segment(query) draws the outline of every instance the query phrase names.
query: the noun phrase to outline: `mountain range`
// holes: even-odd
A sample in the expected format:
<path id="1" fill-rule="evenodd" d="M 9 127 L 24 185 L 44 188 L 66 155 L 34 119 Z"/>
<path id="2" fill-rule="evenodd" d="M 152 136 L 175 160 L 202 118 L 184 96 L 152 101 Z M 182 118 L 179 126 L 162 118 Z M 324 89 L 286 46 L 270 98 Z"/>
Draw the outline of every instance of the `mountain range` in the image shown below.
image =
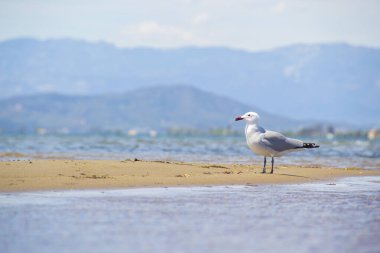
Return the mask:
<path id="1" fill-rule="evenodd" d="M 72 132 L 105 131 L 126 131 L 136 129 L 147 132 L 151 130 L 162 131 L 175 128 L 207 130 L 221 128 L 243 129 L 245 125 L 234 122 L 234 117 L 252 110 L 259 112 L 262 118 L 263 124 L 274 129 L 287 129 L 299 126 L 300 122 L 268 113 L 258 108 L 241 103 L 228 98 L 209 93 L 190 86 L 158 86 L 143 88 L 121 94 L 115 94 L 88 96 L 82 96 L 51 94 L 28 95 L 0 100 L 0 128 L 7 132 L 32 132 L 39 128 L 55 131 L 62 129 L 66 129 Z"/>
<path id="2" fill-rule="evenodd" d="M 32 39 L 16 39 L 0 42 L 0 76 L 1 98 L 48 93 L 89 96 L 114 93 L 121 93 L 155 85 L 170 84 L 184 84 L 193 86 L 212 93 L 239 101 L 243 104 L 254 105 L 274 114 L 302 120 L 308 119 L 346 122 L 360 126 L 380 125 L 380 49 L 338 44 L 295 45 L 262 52 L 253 52 L 219 47 L 199 48 L 193 47 L 174 49 L 130 48 L 118 48 L 108 43 L 96 43 L 67 39 L 47 40 L 43 41 Z"/>

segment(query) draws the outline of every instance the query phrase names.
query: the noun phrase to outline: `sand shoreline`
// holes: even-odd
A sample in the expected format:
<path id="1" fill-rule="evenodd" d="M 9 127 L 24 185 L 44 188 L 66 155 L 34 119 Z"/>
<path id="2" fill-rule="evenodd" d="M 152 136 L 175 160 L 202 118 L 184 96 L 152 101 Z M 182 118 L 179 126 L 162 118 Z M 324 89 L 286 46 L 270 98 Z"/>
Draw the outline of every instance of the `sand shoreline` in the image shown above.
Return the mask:
<path id="1" fill-rule="evenodd" d="M 263 184 L 280 184 L 312 182 L 321 180 L 325 181 L 343 177 L 360 176 L 380 175 L 380 170 L 367 170 L 356 168 L 343 169 L 331 168 L 320 168 L 293 166 L 277 166 L 273 175 L 260 173 L 261 168 L 257 166 L 234 164 L 211 164 L 156 161 L 125 161 L 103 160 L 34 160 L 30 161 L 0 161 L 0 192 L 34 191 L 45 190 L 74 189 L 97 189 L 151 187 L 192 186 Z"/>

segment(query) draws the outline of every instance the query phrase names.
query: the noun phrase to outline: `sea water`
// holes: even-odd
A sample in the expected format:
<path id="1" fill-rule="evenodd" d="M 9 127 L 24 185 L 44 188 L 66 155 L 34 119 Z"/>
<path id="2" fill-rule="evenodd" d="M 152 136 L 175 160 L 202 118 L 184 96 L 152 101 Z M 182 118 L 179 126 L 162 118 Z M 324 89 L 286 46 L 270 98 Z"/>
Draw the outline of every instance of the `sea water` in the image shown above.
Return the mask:
<path id="1" fill-rule="evenodd" d="M 262 164 L 262 157 L 257 156 L 250 151 L 246 145 L 244 136 L 160 136 L 156 137 L 144 136 L 131 136 L 120 134 L 75 134 L 61 135 L 57 134 L 39 135 L 28 134 L 22 135 L 11 135 L 2 134 L 0 138 L 0 160 L 6 160 L 19 159 L 50 158 L 95 159 L 120 160 L 137 158 L 143 160 L 170 160 L 190 162 L 233 163 L 253 164 L 257 165 Z M 276 159 L 276 164 L 315 166 L 330 166 L 342 168 L 353 167 L 358 167 L 370 169 L 380 169 L 380 139 L 370 141 L 365 138 L 343 137 L 330 139 L 326 138 L 304 137 L 297 137 L 305 141 L 318 143 L 321 147 L 317 149 L 312 149 L 295 152 L 283 157 Z"/>
<path id="2" fill-rule="evenodd" d="M 64 252 L 199 252 L 328 252 L 362 252 L 380 252 L 380 177 L 359 177 L 342 179 L 337 181 L 291 185 L 259 185 L 174 188 L 156 188 L 113 190 L 90 190 L 0 193 L 0 251 L 4 253 L 11 252 L 53 252 L 57 253 Z"/>

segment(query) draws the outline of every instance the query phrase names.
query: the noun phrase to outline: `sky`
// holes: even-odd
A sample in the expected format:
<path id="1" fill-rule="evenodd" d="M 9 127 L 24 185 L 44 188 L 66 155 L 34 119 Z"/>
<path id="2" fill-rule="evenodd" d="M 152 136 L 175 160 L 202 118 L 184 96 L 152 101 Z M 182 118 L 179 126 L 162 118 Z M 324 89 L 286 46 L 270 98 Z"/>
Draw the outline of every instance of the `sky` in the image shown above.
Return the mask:
<path id="1" fill-rule="evenodd" d="M 375 0 L 0 0 L 0 41 L 20 37 L 32 37 L 40 39 L 67 38 L 109 42 L 120 47 L 140 47 L 173 48 L 185 46 L 222 46 L 256 51 L 270 49 L 298 43 L 319 43 L 340 42 L 371 47 L 380 47 L 380 0 Z"/>

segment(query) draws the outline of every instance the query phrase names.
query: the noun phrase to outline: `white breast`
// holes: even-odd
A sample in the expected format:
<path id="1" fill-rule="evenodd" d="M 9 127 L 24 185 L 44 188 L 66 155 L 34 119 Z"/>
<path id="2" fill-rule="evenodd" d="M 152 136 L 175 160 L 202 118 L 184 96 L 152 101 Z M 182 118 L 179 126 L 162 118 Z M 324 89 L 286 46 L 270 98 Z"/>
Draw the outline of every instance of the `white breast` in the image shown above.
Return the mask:
<path id="1" fill-rule="evenodd" d="M 251 138 L 247 138 L 247 144 L 251 150 L 255 153 L 259 155 L 266 156 L 272 156 L 273 153 L 272 150 L 269 150 L 265 147 L 260 144 L 260 136 L 252 136 Z"/>
<path id="2" fill-rule="evenodd" d="M 259 155 L 266 156 L 271 156 L 275 155 L 273 150 L 269 149 L 261 144 L 261 140 L 263 136 L 263 131 L 265 132 L 265 130 L 262 130 L 257 126 L 255 125 L 248 125 L 247 124 L 245 133 L 246 135 L 246 140 L 247 144 L 251 150 L 255 153 Z"/>

